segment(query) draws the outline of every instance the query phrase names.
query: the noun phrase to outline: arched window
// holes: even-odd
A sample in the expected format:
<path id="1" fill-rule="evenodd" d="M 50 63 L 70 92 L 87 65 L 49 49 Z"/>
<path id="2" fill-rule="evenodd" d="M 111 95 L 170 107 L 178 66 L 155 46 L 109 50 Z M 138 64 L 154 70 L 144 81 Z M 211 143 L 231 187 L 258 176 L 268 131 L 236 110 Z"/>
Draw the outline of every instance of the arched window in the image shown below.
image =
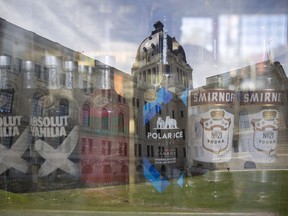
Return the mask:
<path id="1" fill-rule="evenodd" d="M 118 115 L 118 132 L 120 133 L 124 133 L 124 115 L 121 111 Z"/>
<path id="2" fill-rule="evenodd" d="M 109 114 L 107 110 L 106 109 L 102 109 L 101 116 L 101 129 L 104 130 L 108 130 L 109 126 Z"/>
<path id="3" fill-rule="evenodd" d="M 68 115 L 69 113 L 69 103 L 67 99 L 61 99 L 60 102 L 59 106 L 59 110 L 60 116 Z"/>
<path id="4" fill-rule="evenodd" d="M 89 127 L 90 125 L 90 107 L 86 104 L 84 104 L 82 108 L 82 126 L 85 127 Z"/>

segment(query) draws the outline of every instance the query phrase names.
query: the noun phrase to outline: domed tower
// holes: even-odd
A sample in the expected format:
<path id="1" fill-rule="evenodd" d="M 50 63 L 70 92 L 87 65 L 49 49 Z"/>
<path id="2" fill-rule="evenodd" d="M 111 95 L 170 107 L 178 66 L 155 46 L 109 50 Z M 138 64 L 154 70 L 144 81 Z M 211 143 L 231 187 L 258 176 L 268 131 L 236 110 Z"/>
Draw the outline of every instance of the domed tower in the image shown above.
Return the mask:
<path id="1" fill-rule="evenodd" d="M 185 134 L 187 114 L 187 90 L 192 88 L 192 69 L 187 63 L 184 50 L 180 44 L 175 39 L 168 35 L 162 23 L 159 21 L 153 25 L 155 29 L 140 45 L 137 52 L 135 61 L 132 67 L 132 74 L 134 81 L 134 96 L 133 100 L 134 114 L 134 119 L 136 124 L 135 135 L 135 143 L 136 169 L 139 175 L 142 176 L 143 164 L 143 158 L 146 158 L 161 174 L 167 178 L 177 177 L 183 171 L 186 158 L 186 141 Z"/>
<path id="2" fill-rule="evenodd" d="M 152 86 L 159 87 L 166 87 L 171 91 L 177 94 L 182 92 L 188 88 L 192 88 L 192 70 L 188 63 L 187 65 L 186 56 L 183 47 L 178 43 L 174 37 L 169 36 L 165 30 L 164 25 L 159 21 L 153 25 L 155 29 L 149 37 L 145 38 L 143 42 L 140 45 L 137 52 L 135 61 L 132 67 L 132 75 L 136 78 L 138 85 L 144 85 L 148 87 Z"/>

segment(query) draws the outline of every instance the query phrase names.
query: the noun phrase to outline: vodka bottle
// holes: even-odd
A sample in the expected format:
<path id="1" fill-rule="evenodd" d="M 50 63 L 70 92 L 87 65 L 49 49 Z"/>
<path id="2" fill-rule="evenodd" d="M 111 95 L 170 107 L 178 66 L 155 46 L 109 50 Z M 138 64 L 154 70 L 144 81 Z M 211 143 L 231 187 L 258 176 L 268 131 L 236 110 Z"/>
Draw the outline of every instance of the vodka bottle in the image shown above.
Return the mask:
<path id="1" fill-rule="evenodd" d="M 283 75 L 286 76 L 282 66 L 278 63 L 272 63 L 268 61 L 240 69 L 245 72 L 249 71 L 252 74 L 240 83 L 240 89 L 237 96 L 240 105 L 239 116 L 239 151 L 243 160 L 245 160 L 244 168 L 256 168 L 256 166 L 269 167 L 277 166 L 276 161 L 277 147 L 283 143 L 279 142 L 279 137 L 286 136 L 284 131 L 285 125 L 284 117 L 285 107 L 284 109 L 285 93 L 284 81 Z M 248 82 L 255 83 L 255 86 L 246 86 Z M 254 81 L 253 73 L 257 74 L 257 80 Z"/>
<path id="2" fill-rule="evenodd" d="M 207 169 L 214 169 L 217 164 L 231 161 L 234 123 L 234 115 L 233 110 L 235 99 L 235 92 L 229 90 L 218 88 L 217 87 L 208 89 L 202 88 L 196 89 L 190 92 L 189 122 L 188 123 L 190 132 L 189 135 L 189 153 L 190 158 L 189 160 L 190 166 L 198 167 L 199 168 L 204 167 Z"/>
<path id="3" fill-rule="evenodd" d="M 18 74 L 13 73 L 13 69 L 10 68 L 11 64 L 11 58 L 7 56 L 0 56 L 0 188 L 15 192 L 21 192 L 31 190 L 30 156 L 29 151 L 30 148 L 28 140 L 29 131 L 28 126 L 28 120 L 25 116 L 25 109 L 22 109 L 27 101 L 22 100 L 25 96 L 21 91 L 21 80 Z"/>
<path id="4" fill-rule="evenodd" d="M 139 106 L 137 101 L 135 108 L 135 117 L 138 123 L 139 132 L 135 134 L 135 150 L 137 170 L 143 171 L 145 177 L 149 176 L 148 170 L 159 174 L 155 181 L 159 181 L 162 177 L 169 178 L 178 178 L 184 169 L 186 157 L 186 140 L 187 132 L 186 128 L 187 114 L 187 107 L 186 98 L 183 100 L 182 94 L 188 89 L 188 83 L 192 82 L 191 76 L 192 70 L 186 61 L 185 54 L 181 45 L 174 38 L 170 37 L 160 21 L 154 24 L 155 30 L 140 45 L 137 53 L 136 60 L 132 68 L 132 74 L 135 80 L 135 100 L 140 101 Z"/>
<path id="5" fill-rule="evenodd" d="M 76 187 L 79 180 L 79 166 L 78 143 L 78 108 L 73 96 L 73 89 L 78 65 L 70 60 L 63 63 L 62 58 L 54 56 L 45 56 L 44 61 L 44 78 L 47 84 L 43 89 L 36 89 L 33 97 L 32 112 L 30 119 L 31 133 L 35 143 L 36 159 L 36 163 L 38 166 L 38 182 L 39 190 L 43 190 L 56 189 L 68 187 Z"/>

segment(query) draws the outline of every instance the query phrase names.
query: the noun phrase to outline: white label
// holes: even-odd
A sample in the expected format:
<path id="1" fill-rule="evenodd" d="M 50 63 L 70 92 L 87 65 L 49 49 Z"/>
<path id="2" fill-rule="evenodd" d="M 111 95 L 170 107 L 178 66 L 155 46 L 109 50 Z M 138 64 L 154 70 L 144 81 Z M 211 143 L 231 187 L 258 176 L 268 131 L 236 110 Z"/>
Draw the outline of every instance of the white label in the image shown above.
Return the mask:
<path id="1" fill-rule="evenodd" d="M 200 114 L 192 116 L 192 140 L 191 138 L 192 146 L 192 156 L 194 160 L 206 162 L 211 162 L 215 163 L 228 161 L 231 159 L 232 147 L 233 132 L 234 122 L 234 116 L 223 109 L 211 109 L 210 111 Z"/>
<path id="2" fill-rule="evenodd" d="M 35 137 L 54 137 L 67 136 L 65 128 L 68 124 L 68 120 L 69 116 L 56 116 L 54 117 L 30 117 L 31 134 Z"/>
<path id="3" fill-rule="evenodd" d="M 275 160 L 277 144 L 279 123 L 278 116 L 278 111 L 273 109 L 266 109 L 257 113 L 244 115 L 240 116 L 240 127 L 239 140 L 240 152 L 249 154 L 254 162 L 263 163 L 273 163 Z"/>
<path id="4" fill-rule="evenodd" d="M 76 146 L 78 141 L 78 128 L 76 125 L 73 129 L 63 142 L 55 149 L 43 140 L 39 139 L 35 142 L 35 148 L 38 153 L 45 159 L 45 161 L 41 166 L 39 170 L 38 176 L 41 177 L 47 176 L 58 168 L 74 176 L 78 176 L 79 174 L 79 167 L 69 159 L 69 157 L 72 153 Z"/>
<path id="5" fill-rule="evenodd" d="M 21 156 L 23 155 L 27 148 L 29 143 L 28 144 L 28 139 L 29 131 L 27 127 L 24 131 L 10 148 L 8 148 L 2 144 L 0 142 L 0 174 L 4 173 L 4 172 L 12 167 L 22 172 L 22 173 L 26 173 L 29 167 L 29 166 L 28 162 L 24 160 Z"/>
<path id="6" fill-rule="evenodd" d="M 150 139 L 182 139 L 183 137 L 183 132 L 178 130 L 180 130 L 180 128 L 178 128 L 176 119 L 171 118 L 170 116 L 166 116 L 165 120 L 160 117 L 159 116 L 156 123 L 156 127 L 152 129 L 155 130 L 162 131 L 160 132 L 148 132 L 147 134 L 147 138 Z M 175 130 L 177 131 L 174 131 Z"/>

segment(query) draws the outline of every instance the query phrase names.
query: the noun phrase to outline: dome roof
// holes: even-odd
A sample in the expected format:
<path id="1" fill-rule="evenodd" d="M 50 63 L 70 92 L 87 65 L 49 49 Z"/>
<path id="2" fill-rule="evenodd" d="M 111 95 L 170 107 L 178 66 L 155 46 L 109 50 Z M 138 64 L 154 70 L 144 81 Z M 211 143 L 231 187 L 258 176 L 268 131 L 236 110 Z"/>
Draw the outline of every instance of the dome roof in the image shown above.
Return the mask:
<path id="1" fill-rule="evenodd" d="M 174 37 L 173 38 L 167 34 L 164 30 L 164 25 L 159 21 L 154 24 L 155 31 L 154 29 L 149 37 L 145 38 L 138 48 L 136 57 L 136 61 L 141 61 L 147 58 L 147 54 L 152 56 L 158 54 L 163 54 L 163 49 L 165 46 L 165 41 L 167 41 L 167 46 L 166 44 L 167 51 L 173 54 L 184 61 L 186 64 L 186 56 L 183 47 L 178 43 Z"/>

